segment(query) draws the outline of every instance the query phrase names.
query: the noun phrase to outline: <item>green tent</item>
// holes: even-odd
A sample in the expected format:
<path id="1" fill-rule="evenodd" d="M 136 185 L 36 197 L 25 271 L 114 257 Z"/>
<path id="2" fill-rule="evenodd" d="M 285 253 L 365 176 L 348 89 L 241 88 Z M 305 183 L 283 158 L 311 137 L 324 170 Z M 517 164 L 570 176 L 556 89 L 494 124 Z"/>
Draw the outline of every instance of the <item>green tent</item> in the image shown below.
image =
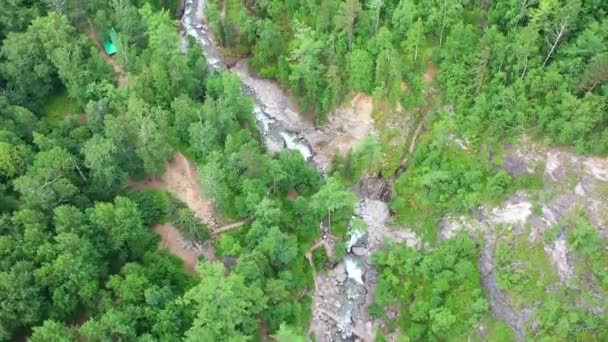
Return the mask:
<path id="1" fill-rule="evenodd" d="M 117 40 L 117 34 L 113 27 L 111 29 L 107 31 L 106 35 L 104 36 L 103 43 L 104 49 L 107 54 L 111 56 L 117 52 L 117 47 L 115 43 Z"/>

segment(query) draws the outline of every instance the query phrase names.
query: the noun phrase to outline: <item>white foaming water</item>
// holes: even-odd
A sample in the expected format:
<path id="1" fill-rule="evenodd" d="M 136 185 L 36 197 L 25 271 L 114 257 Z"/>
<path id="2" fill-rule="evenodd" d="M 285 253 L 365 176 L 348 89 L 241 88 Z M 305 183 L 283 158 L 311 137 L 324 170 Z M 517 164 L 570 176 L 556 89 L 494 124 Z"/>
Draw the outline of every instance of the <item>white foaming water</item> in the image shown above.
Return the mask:
<path id="1" fill-rule="evenodd" d="M 254 112 L 256 121 L 257 121 L 261 124 L 262 130 L 263 128 L 262 134 L 268 134 L 270 128 L 270 124 L 273 120 L 265 113 L 263 111 L 258 104 L 254 104 Z"/>
<path id="2" fill-rule="evenodd" d="M 313 155 L 308 147 L 308 146 L 300 142 L 298 138 L 295 134 L 287 132 L 279 132 L 284 141 L 287 148 L 294 150 L 299 151 L 305 160 L 307 160 Z"/>
<path id="3" fill-rule="evenodd" d="M 345 258 L 345 264 L 347 273 L 349 278 L 353 280 L 362 285 L 364 285 L 363 278 L 363 271 L 359 266 L 353 259 L 349 258 Z"/>
<path id="4" fill-rule="evenodd" d="M 346 245 L 346 250 L 347 252 L 351 252 L 351 250 L 364 235 L 364 231 L 360 230 L 354 230 L 350 232 L 350 236 L 348 241 Z"/>

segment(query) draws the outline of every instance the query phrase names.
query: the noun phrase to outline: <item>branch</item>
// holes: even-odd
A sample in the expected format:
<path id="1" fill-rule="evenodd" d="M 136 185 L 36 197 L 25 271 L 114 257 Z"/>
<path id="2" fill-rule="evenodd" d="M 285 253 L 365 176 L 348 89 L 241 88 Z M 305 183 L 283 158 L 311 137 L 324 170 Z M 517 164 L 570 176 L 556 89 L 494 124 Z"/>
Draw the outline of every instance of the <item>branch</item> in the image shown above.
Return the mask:
<path id="1" fill-rule="evenodd" d="M 543 68 L 544 68 L 554 52 L 554 51 L 564 34 L 565 34 L 567 26 L 566 24 L 561 24 L 558 31 L 557 29 L 555 33 L 557 35 L 556 36 L 555 40 L 548 54 L 543 63 Z"/>

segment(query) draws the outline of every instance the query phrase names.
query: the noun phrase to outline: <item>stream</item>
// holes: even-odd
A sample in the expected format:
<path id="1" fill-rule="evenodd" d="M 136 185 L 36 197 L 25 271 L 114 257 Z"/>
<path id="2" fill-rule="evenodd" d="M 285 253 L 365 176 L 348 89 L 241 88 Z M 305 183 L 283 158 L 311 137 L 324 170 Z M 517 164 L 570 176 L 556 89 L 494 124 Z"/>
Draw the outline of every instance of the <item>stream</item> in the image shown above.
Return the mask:
<path id="1" fill-rule="evenodd" d="M 385 223 L 389 217 L 387 204 L 375 198 L 369 198 L 367 191 L 353 191 L 357 197 L 356 217 L 361 218 L 367 225 L 367 231 L 363 232 L 350 229 L 346 257 L 334 269 L 317 276 L 316 290 L 313 296 L 313 314 L 310 332 L 315 335 L 317 341 L 372 341 L 374 337 L 373 331 L 381 323 L 372 321 L 367 314 L 367 306 L 373 301 L 377 275 L 371 264 L 371 255 L 380 245 L 381 236 L 386 230 Z M 275 153 L 286 148 L 299 151 L 306 161 L 322 173 L 327 171 L 329 164 L 327 153 L 320 152 L 322 145 L 319 141 L 332 132 L 326 128 L 318 128 L 301 117 L 285 92 L 281 88 L 269 81 L 260 79 L 247 68 L 246 61 L 241 61 L 231 68 L 227 67 L 221 53 L 214 44 L 208 32 L 209 28 L 203 23 L 205 0 L 185 0 L 184 14 L 181 19 L 183 37 L 181 48 L 188 49 L 188 36 L 194 38 L 201 48 L 211 70 L 228 70 L 238 75 L 242 82 L 245 93 L 254 99 L 254 111 L 257 126 L 270 153 Z"/>
<path id="2" fill-rule="evenodd" d="M 243 82 L 245 93 L 254 99 L 254 111 L 256 123 L 260 132 L 263 136 L 264 142 L 269 152 L 274 153 L 286 148 L 295 150 L 300 152 L 306 161 L 310 162 L 314 154 L 308 142 L 297 132 L 292 129 L 288 128 L 288 122 L 276 119 L 280 116 L 271 110 L 265 102 L 261 101 L 252 88 Z M 215 71 L 224 69 L 232 71 L 228 69 L 223 59 L 221 54 L 209 37 L 208 27 L 203 24 L 205 1 L 186 0 L 184 14 L 181 20 L 182 26 L 186 35 L 192 37 L 197 41 L 201 48 L 210 68 Z M 188 44 L 188 40 L 184 38 L 182 46 L 187 48 Z"/>

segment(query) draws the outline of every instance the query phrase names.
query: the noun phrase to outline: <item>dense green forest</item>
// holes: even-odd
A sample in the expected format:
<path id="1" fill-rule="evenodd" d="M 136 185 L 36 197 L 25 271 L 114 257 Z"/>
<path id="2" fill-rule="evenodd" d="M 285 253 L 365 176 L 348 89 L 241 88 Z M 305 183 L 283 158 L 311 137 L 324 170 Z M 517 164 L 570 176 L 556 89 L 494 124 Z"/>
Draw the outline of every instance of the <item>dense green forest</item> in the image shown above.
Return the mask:
<path id="1" fill-rule="evenodd" d="M 421 250 L 389 244 L 372 258 L 380 274 L 375 303 L 368 308 L 371 315 L 387 323 L 387 333 L 399 330 L 402 341 L 459 341 L 475 335 L 479 321 L 490 321 L 494 329 L 489 340 L 508 341 L 516 339 L 508 326 L 492 319 L 480 283 L 479 240 L 462 235 L 442 243 L 435 241 L 437 221 L 446 213 L 469 212 L 483 204 L 497 204 L 516 189 L 541 187 L 535 176 L 512 177 L 495 165 L 505 143 L 525 134 L 548 145 L 568 146 L 580 154 L 608 154 L 608 2 L 600 0 L 479 1 L 465 0 L 304 0 L 270 1 L 214 0 L 206 4 L 208 25 L 226 57 L 249 57 L 249 65 L 262 77 L 278 81 L 295 97 L 301 110 L 314 115 L 319 126 L 326 123 L 331 112 L 356 92 L 373 97 L 373 118 L 379 136 L 369 137 L 347 155 L 336 156 L 329 176 L 323 177 L 294 150 L 268 155 L 256 126 L 252 99 L 245 95 L 238 77 L 226 71 L 209 71 L 204 55 L 193 40 L 185 53 L 180 50 L 178 1 L 142 0 L 11 0 L 0 7 L 0 341 L 26 338 L 32 341 L 257 341 L 270 337 L 281 342 L 305 340 L 311 318 L 313 271 L 305 255 L 320 235 L 321 221 L 344 242 L 356 199 L 346 188 L 368 174 L 394 181 L 390 205 L 396 221 L 413 227 L 425 243 Z M 498 286 L 528 301 L 543 299 L 526 337 L 541 341 L 604 340 L 608 337 L 606 310 L 599 314 L 562 304 L 576 295 L 572 288 L 551 299 L 542 290 L 556 275 L 514 272 L 512 262 L 540 249 L 517 240 L 518 248 L 499 242 L 496 255 Z M 195 163 L 201 192 L 212 201 L 214 211 L 226 221 L 243 220 L 244 226 L 218 236 L 185 205 L 164 190 L 133 190 L 129 184 L 160 176 L 177 152 Z M 577 264 L 590 265 L 592 278 L 601 293 L 608 291 L 605 243 L 585 218 L 568 217 L 568 245 Z M 217 262 L 199 261 L 195 273 L 186 272 L 180 259 L 158 248 L 159 238 L 151 228 L 169 221 L 190 241 L 214 243 Z M 98 46 L 111 27 L 118 32 L 118 53 L 110 58 Z M 468 149 L 455 147 L 452 136 L 461 137 Z M 554 242 L 557 232 L 549 230 L 543 238 Z M 387 317 L 388 308 L 401 312 L 394 318 Z"/>
<path id="2" fill-rule="evenodd" d="M 327 212 L 322 204 L 339 194 L 327 193 L 323 180 L 296 152 L 286 151 L 272 158 L 263 152 L 252 117 L 252 102 L 243 95 L 237 77 L 221 73 L 209 75 L 201 49 L 189 49 L 185 55 L 178 51 L 179 38 L 171 12 L 161 10 L 161 4 L 119 2 L 57 2 L 58 9 L 22 1 L 3 9 L 2 46 L 1 143 L 0 289 L 0 341 L 27 335 L 33 341 L 106 340 L 246 340 L 257 335 L 259 319 L 268 322 L 268 330 L 289 334 L 293 326 L 303 330 L 310 314 L 310 297 L 301 295 L 311 286 L 310 271 L 301 253 L 318 232 L 317 222 Z M 186 274 L 180 260 L 165 252 L 157 252 L 158 239 L 149 228 L 157 222 L 174 222 L 184 235 L 200 242 L 210 237 L 208 230 L 188 209 L 165 193 L 153 190 L 127 191 L 127 180 L 164 173 L 165 163 L 179 149 L 200 165 L 201 180 L 217 211 L 228 217 L 255 217 L 243 231 L 221 237 L 217 254 L 239 258 L 227 277 L 221 265 L 203 264 L 195 275 Z M 128 86 L 116 86 L 121 82 L 90 37 L 110 26 L 117 27 L 121 48 L 115 60 L 128 75 Z M 352 202 L 336 207 L 336 220 L 340 221 L 340 209 L 348 215 Z M 284 199 L 291 188 L 301 194 L 294 203 Z"/>
<path id="3" fill-rule="evenodd" d="M 455 125 L 474 143 L 484 138 L 499 140 L 516 133 L 544 134 L 548 142 L 575 146 L 581 152 L 607 153 L 608 146 L 605 111 L 608 58 L 606 54 L 607 24 L 606 13 L 608 9 L 604 1 L 562 1 L 558 0 L 524 1 L 415 0 L 285 1 L 248 2 L 227 0 L 213 3 L 207 16 L 219 42 L 237 53 L 252 55 L 251 64 L 262 76 L 277 79 L 297 96 L 303 109 L 315 111 L 321 120 L 352 90 L 374 95 L 374 100 L 386 102 L 392 112 L 397 102 L 406 108 L 421 102 L 421 77 L 429 62 L 440 65 L 438 79 L 445 101 L 453 103 Z M 402 91 L 402 81 L 408 83 L 407 91 Z"/>

